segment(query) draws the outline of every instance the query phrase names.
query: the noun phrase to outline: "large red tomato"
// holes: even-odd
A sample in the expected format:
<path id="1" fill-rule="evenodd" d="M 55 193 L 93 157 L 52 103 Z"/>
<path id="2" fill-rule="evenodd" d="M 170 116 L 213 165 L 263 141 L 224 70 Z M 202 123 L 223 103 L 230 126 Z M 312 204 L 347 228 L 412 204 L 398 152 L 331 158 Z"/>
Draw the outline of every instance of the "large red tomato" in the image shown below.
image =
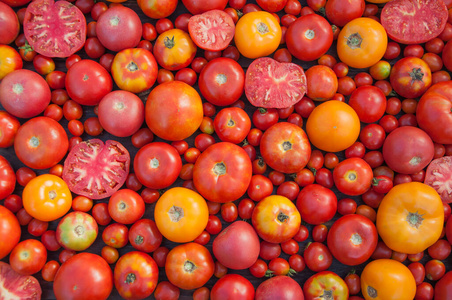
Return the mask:
<path id="1" fill-rule="evenodd" d="M 207 1 L 201 0 L 182 0 L 182 2 L 189 12 L 194 15 L 206 12 L 212 10 L 216 9 L 220 10 L 224 10 L 228 2 L 228 0 L 211 0 Z"/>
<path id="2" fill-rule="evenodd" d="M 20 28 L 20 24 L 18 18 L 16 14 L 12 8 L 6 4 L 0 1 L 0 44 L 9 44 L 13 42 L 16 38 L 19 33 Z"/>
<path id="3" fill-rule="evenodd" d="M 16 183 L 16 176 L 14 170 L 6 159 L 6 158 L 0 155 L 0 200 L 1 200 L 5 198 L 10 195 L 14 191 Z"/>
<path id="4" fill-rule="evenodd" d="M 102 199 L 110 196 L 120 188 L 124 183 L 129 173 L 130 157 L 128 150 L 123 145 L 118 142 L 110 140 L 105 142 L 97 139 L 92 139 L 81 143 L 73 147 L 65 161 L 62 177 L 68 185 L 72 192 L 94 199 Z"/>
<path id="5" fill-rule="evenodd" d="M 66 75 L 65 82 L 66 89 L 70 98 L 78 103 L 82 105 L 89 105 L 93 106 L 98 104 L 105 95 L 112 91 L 113 83 L 111 76 L 104 67 L 95 61 L 86 59 L 87 60 L 82 60 L 72 65 L 69 69 Z"/>
<path id="6" fill-rule="evenodd" d="M 38 280 L 35 277 L 27 275 L 25 276 L 19 274 L 12 269 L 11 266 L 4 262 L 0 262 L 0 295 L 5 295 L 9 297 L 9 299 L 22 300 L 41 300 L 42 290 Z"/>
<path id="7" fill-rule="evenodd" d="M 63 127 L 53 119 L 41 116 L 31 119 L 22 125 L 17 132 L 14 143 L 14 148 L 17 158 L 27 166 L 34 169 L 46 169 L 52 167 L 62 160 L 68 150 L 69 144 L 67 135 Z"/>
<path id="8" fill-rule="evenodd" d="M 221 142 L 208 147 L 199 157 L 196 162 L 193 169 L 193 181 L 196 188 L 203 197 L 211 201 L 223 203 L 237 200 L 245 193 L 251 180 L 252 174 L 252 165 L 249 157 L 243 148 L 234 144 L 227 142 Z"/>
<path id="9" fill-rule="evenodd" d="M 452 203 L 452 186 L 449 184 L 452 179 L 452 156 L 443 156 L 443 157 L 435 159 L 429 164 L 426 170 L 425 175 L 424 183 L 432 187 L 437 191 L 441 198 L 444 203 Z"/>
<path id="10" fill-rule="evenodd" d="M 452 80 L 435 84 L 426 91 L 418 103 L 416 111 L 416 117 L 419 127 L 429 134 L 434 142 L 442 144 L 452 144 Z"/>
<path id="11" fill-rule="evenodd" d="M 318 184 L 310 184 L 302 189 L 299 194 L 297 198 L 296 205 L 300 213 L 302 219 L 309 224 L 318 225 L 326 222 L 332 219 L 336 213 L 337 207 L 337 198 L 333 191 Z"/>
<path id="12" fill-rule="evenodd" d="M 287 300 L 304 300 L 303 290 L 297 281 L 288 276 L 276 276 L 268 279 L 264 281 L 257 287 L 256 292 L 256 300 L 284 299 Z"/>
<path id="13" fill-rule="evenodd" d="M 406 174 L 413 174 L 418 172 L 425 168 L 430 163 L 433 158 L 434 152 L 434 145 L 430 137 L 422 130 L 416 127 L 408 126 L 404 126 L 396 129 L 387 136 L 383 145 L 382 151 L 385 162 L 390 168 L 396 172 Z"/>
<path id="14" fill-rule="evenodd" d="M 15 136 L 19 127 L 21 125 L 18 119 L 7 112 L 5 111 L 0 111 L 0 148 L 7 148 L 13 145 L 14 143 Z"/>
<path id="15" fill-rule="evenodd" d="M 84 252 L 75 255 L 62 264 L 55 277 L 53 288 L 54 293 L 57 300 L 75 300 L 96 299 L 100 300 L 108 298 L 113 288 L 113 274 L 109 265 L 103 258 L 95 254 Z"/>
<path id="16" fill-rule="evenodd" d="M 244 277 L 240 275 L 236 274 L 227 274 L 219 279 L 212 288 L 210 295 L 210 299 L 214 300 L 227 299 L 232 299 L 253 300 L 255 297 L 255 291 L 254 287 L 250 281 Z"/>
<path id="17" fill-rule="evenodd" d="M 6 75 L 0 83 L 0 103 L 6 111 L 15 116 L 21 118 L 29 118 L 37 116 L 44 111 L 49 104 L 51 99 L 51 94 L 50 89 L 47 83 L 39 74 L 29 70 L 23 69 L 16 70 Z"/>
<path id="18" fill-rule="evenodd" d="M 28 42 L 36 52 L 49 57 L 68 57 L 82 48 L 86 39 L 86 20 L 80 9 L 76 6 L 66 1 L 42 0 L 38 0 L 32 2 L 27 8 L 24 19 L 24 33 Z"/>
<path id="19" fill-rule="evenodd" d="M 145 119 L 148 126 L 154 134 L 163 139 L 171 141 L 177 141 L 185 139 L 192 135 L 198 129 L 202 122 L 203 114 L 202 101 L 197 91 L 186 83 L 179 81 L 169 81 L 161 84 L 154 88 L 148 96 L 145 108 Z"/>
<path id="20" fill-rule="evenodd" d="M 17 219 L 15 215 L 5 207 L 0 205 L 0 260 L 7 256 L 16 245 L 19 241 L 21 236 L 21 228 Z"/>
<path id="21" fill-rule="evenodd" d="M 261 138 L 260 147 L 261 154 L 265 162 L 272 168 L 277 171 L 285 173 L 296 173 L 302 170 L 308 162 L 311 154 L 311 149 L 309 141 L 305 132 L 298 126 L 288 122 L 279 122 L 267 129 Z"/>

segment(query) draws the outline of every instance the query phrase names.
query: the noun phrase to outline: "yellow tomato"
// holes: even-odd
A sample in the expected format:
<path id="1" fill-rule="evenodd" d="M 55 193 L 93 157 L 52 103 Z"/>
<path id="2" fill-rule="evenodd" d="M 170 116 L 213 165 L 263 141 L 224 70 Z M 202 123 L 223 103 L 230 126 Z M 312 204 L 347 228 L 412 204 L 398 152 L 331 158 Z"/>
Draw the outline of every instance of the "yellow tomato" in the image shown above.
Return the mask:
<path id="1" fill-rule="evenodd" d="M 352 145 L 358 138 L 360 131 L 360 121 L 358 116 L 354 110 L 347 104 L 343 102 L 335 100 L 330 100 L 319 105 L 314 109 L 308 118 L 306 126 L 306 131 L 311 142 L 315 147 L 328 152 L 336 152 L 344 150 Z"/>
<path id="2" fill-rule="evenodd" d="M 444 216 L 443 205 L 440 197 L 436 191 L 431 187 L 425 184 L 417 182 L 410 182 L 397 185 L 391 189 L 389 193 L 384 197 L 378 209 L 376 222 L 378 233 L 387 246 L 395 251 L 410 254 L 415 254 L 423 251 L 433 244 L 439 239 L 444 225 Z"/>
<path id="3" fill-rule="evenodd" d="M 411 272 L 404 264 L 392 259 L 379 259 L 370 262 L 365 267 L 361 275 L 361 288 L 363 295 L 366 300 L 411 300 L 414 298 L 416 291 L 416 282 Z"/>
<path id="4" fill-rule="evenodd" d="M 377 63 L 385 54 L 388 40 L 386 32 L 383 26 L 378 22 L 370 18 L 361 17 L 351 21 L 344 26 L 340 32 L 337 41 L 337 52 L 341 61 L 354 68 L 367 68 Z"/>
<path id="5" fill-rule="evenodd" d="M 72 205 L 72 197 L 71 192 L 64 180 L 57 176 L 49 174 L 45 174 L 36 177 L 29 181 L 29 182 L 25 187 L 22 194 L 24 209 L 34 218 L 43 221 L 49 222 L 57 219 L 65 215 L 70 209 Z"/>
<path id="6" fill-rule="evenodd" d="M 182 243 L 191 242 L 200 235 L 207 225 L 209 215 L 207 203 L 202 196 L 195 192 L 189 189 L 181 187 L 175 187 L 166 191 L 159 199 L 155 207 L 154 216 L 157 227 L 164 237 L 171 241 L 178 243 Z"/>
<path id="7" fill-rule="evenodd" d="M 257 12 L 251 12 L 246 14 L 240 18 L 236 25 L 234 40 L 238 51 L 244 56 L 252 59 L 269 55 L 275 51 L 280 44 L 282 33 L 280 25 L 273 15 L 264 11 Z"/>
<path id="8" fill-rule="evenodd" d="M 22 69 L 23 65 L 23 62 L 21 57 L 19 53 L 13 48 L 7 45 L 0 45 L 0 81 L 7 75 L 15 70 Z"/>

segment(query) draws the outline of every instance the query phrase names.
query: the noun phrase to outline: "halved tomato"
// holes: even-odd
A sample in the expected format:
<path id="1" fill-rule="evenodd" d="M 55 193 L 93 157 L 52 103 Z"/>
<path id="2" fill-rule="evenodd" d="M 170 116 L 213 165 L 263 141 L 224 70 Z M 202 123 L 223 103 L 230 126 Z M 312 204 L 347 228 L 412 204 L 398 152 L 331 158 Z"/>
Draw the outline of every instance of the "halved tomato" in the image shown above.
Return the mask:
<path id="1" fill-rule="evenodd" d="M 432 187 L 437 191 L 440 196 L 442 201 L 446 203 L 452 203 L 452 184 L 451 186 L 452 178 L 452 156 L 443 156 L 445 157 L 438 158 L 434 160 L 428 165 L 425 178 L 424 183 Z"/>
<path id="2" fill-rule="evenodd" d="M 8 296 L 9 299 L 21 299 L 36 300 L 41 299 L 42 290 L 40 285 L 38 281 L 35 277 L 28 275 L 23 276 L 14 271 L 10 265 L 4 262 L 0 262 L 0 295 Z"/>

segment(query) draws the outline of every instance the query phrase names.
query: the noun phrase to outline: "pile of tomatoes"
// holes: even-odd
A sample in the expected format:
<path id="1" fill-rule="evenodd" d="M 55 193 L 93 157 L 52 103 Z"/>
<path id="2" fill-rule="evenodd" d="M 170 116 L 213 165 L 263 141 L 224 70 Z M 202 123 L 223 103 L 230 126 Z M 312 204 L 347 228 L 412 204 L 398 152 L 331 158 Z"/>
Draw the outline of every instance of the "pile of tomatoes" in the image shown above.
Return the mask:
<path id="1" fill-rule="evenodd" d="M 452 191 L 452 0 L 255 0 L 113 0 L 98 3 L 93 0 L 0 0 L 0 297 L 10 294 L 12 299 L 176 299 L 180 298 L 209 299 L 406 299 L 429 300 L 452 299 L 452 220 L 451 216 Z"/>

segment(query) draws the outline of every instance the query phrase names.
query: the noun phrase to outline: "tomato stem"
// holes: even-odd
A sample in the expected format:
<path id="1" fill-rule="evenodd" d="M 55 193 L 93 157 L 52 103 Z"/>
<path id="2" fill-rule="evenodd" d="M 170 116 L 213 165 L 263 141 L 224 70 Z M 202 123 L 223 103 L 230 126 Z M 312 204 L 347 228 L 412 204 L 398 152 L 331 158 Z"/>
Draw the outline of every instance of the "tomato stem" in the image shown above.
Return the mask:
<path id="1" fill-rule="evenodd" d="M 164 39 L 164 44 L 166 48 L 171 49 L 175 46 L 175 38 L 173 35 L 170 39 L 167 35 Z"/>

